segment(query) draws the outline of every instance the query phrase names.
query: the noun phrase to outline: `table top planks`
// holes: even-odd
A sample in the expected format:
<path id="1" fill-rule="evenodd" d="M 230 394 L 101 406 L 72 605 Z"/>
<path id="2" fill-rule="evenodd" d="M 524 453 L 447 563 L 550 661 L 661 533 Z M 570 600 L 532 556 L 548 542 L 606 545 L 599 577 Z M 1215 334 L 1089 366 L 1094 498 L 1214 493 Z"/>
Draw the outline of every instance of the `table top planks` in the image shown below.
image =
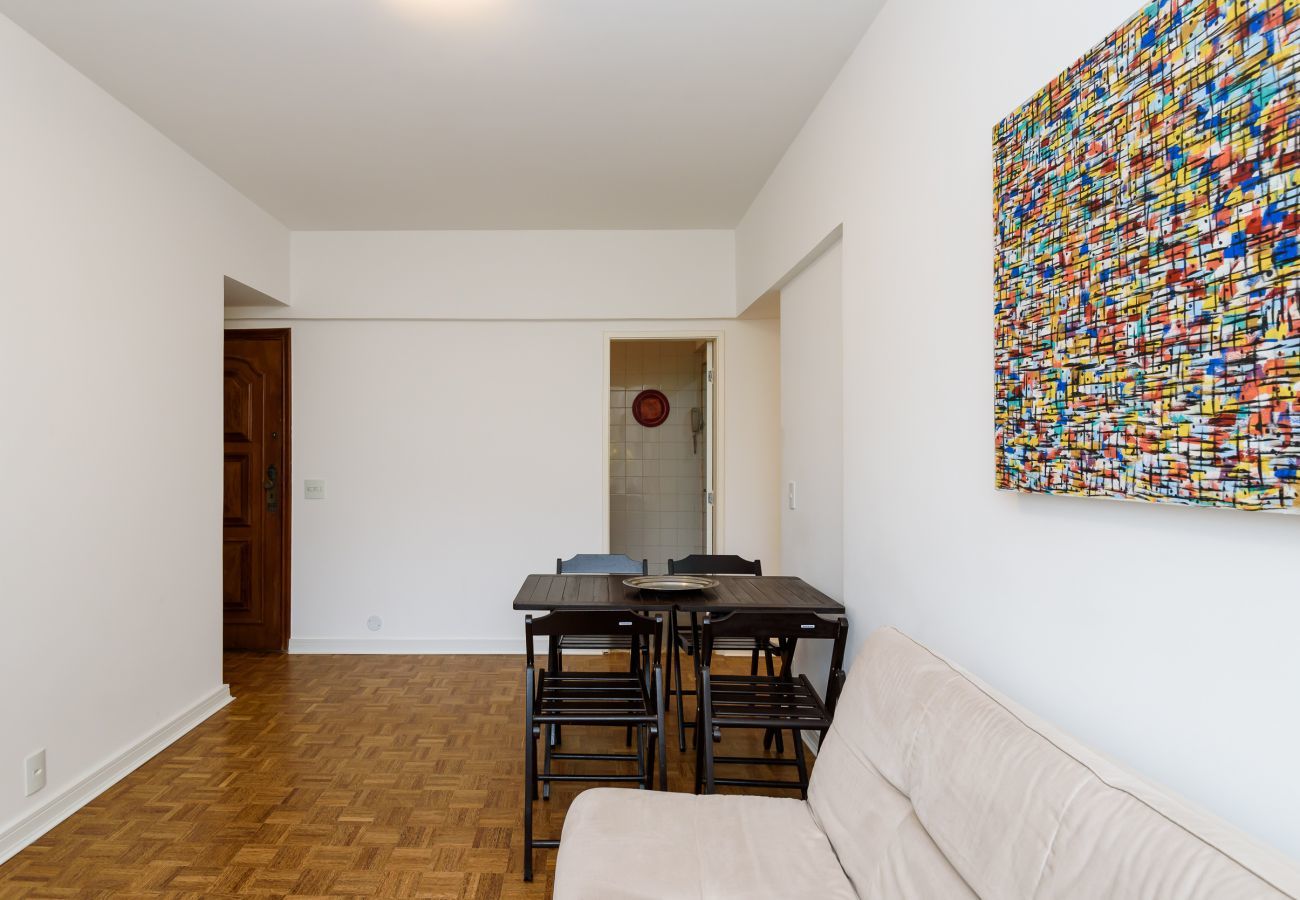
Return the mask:
<path id="1" fill-rule="evenodd" d="M 650 611 L 727 612 L 742 610 L 799 611 L 833 614 L 844 614 L 844 606 L 797 577 L 789 576 L 710 576 L 719 582 L 718 587 L 699 591 L 666 593 L 646 592 L 624 586 L 625 575 L 571 574 L 567 575 L 536 574 L 527 576 L 513 603 L 515 610 L 597 609 L 633 609 Z"/>

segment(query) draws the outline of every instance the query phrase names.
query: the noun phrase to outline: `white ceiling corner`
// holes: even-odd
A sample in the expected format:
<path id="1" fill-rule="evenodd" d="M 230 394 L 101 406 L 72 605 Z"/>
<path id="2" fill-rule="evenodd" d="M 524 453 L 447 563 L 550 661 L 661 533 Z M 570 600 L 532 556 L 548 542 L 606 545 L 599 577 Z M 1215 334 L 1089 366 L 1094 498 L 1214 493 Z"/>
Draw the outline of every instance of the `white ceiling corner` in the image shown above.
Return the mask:
<path id="1" fill-rule="evenodd" d="M 735 225 L 868 26 L 881 0 L 221 0 L 0 0 L 0 10 L 292 229 L 589 228 L 728 228 Z"/>

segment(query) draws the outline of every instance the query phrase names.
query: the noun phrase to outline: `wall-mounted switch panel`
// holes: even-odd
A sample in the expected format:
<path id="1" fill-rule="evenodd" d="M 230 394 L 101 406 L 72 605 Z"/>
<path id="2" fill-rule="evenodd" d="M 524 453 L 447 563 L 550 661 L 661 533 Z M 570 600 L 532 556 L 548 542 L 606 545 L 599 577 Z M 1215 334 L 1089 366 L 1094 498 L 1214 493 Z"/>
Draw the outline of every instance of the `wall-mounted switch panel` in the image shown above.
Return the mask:
<path id="1" fill-rule="evenodd" d="M 324 499 L 325 495 L 325 482 L 322 480 L 313 480 L 309 479 L 304 481 L 304 493 L 305 499 L 314 500 Z"/>
<path id="2" fill-rule="evenodd" d="M 25 784 L 26 796 L 31 796 L 45 787 L 47 779 L 46 768 L 46 751 L 42 749 L 28 756 L 25 761 Z"/>
<path id="3" fill-rule="evenodd" d="M 796 482 L 790 481 L 788 484 L 788 507 L 791 511 L 796 509 Z"/>

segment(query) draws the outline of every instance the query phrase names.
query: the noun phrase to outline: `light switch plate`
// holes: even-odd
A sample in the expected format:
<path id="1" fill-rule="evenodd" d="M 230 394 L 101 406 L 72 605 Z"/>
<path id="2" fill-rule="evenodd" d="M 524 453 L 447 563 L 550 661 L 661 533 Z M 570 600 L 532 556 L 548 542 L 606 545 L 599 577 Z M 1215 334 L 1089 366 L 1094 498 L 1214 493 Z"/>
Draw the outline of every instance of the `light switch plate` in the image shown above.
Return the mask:
<path id="1" fill-rule="evenodd" d="M 324 480 L 313 480 L 309 479 L 304 481 L 304 495 L 305 499 L 324 499 L 325 495 L 325 484 Z"/>
<path id="2" fill-rule="evenodd" d="M 788 484 L 788 508 L 794 511 L 797 507 L 796 486 L 796 482 L 790 481 Z"/>
<path id="3" fill-rule="evenodd" d="M 47 782 L 46 765 L 46 750 L 42 749 L 27 757 L 25 761 L 25 782 L 26 796 L 31 796 L 44 788 Z"/>

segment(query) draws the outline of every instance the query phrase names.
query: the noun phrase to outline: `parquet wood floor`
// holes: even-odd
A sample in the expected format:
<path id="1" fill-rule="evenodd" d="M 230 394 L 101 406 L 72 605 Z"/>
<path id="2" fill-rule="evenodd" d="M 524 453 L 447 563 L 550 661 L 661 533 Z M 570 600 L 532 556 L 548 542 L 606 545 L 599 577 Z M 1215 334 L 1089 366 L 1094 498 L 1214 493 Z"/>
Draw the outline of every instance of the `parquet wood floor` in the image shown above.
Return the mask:
<path id="1" fill-rule="evenodd" d="M 225 671 L 236 700 L 82 809 L 0 868 L 0 898 L 128 897 L 345 896 L 465 898 L 540 898 L 549 897 L 556 851 L 537 851 L 535 882 L 522 882 L 523 664 L 521 656 L 313 656 L 229 654 Z M 538 804 L 537 835 L 558 836 L 568 804 L 585 785 L 557 784 L 551 801 Z M 623 731 L 573 728 L 565 733 L 565 749 L 622 749 Z M 670 726 L 669 762 L 670 790 L 689 791 L 693 786 L 693 752 L 678 753 Z M 625 665 L 626 657 L 571 657 L 574 669 Z M 726 752 L 761 753 L 761 741 L 729 733 Z M 747 669 L 748 659 L 724 660 L 726 668 Z"/>

